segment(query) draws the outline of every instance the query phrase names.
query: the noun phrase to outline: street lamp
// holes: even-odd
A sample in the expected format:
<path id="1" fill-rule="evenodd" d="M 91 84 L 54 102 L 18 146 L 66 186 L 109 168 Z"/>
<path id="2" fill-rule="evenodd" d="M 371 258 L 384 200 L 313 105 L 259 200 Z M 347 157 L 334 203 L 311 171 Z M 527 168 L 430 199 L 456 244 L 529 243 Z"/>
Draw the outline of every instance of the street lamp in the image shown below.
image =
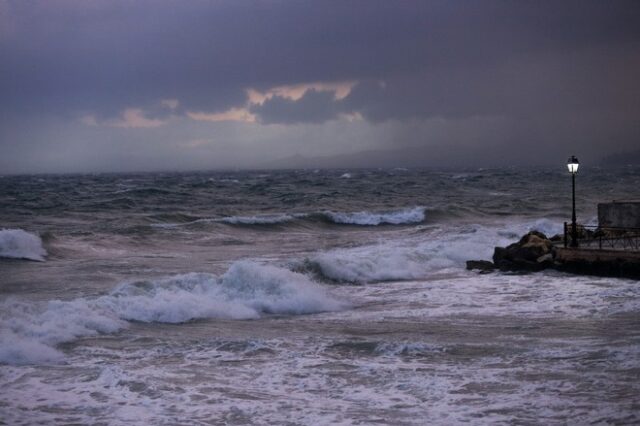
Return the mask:
<path id="1" fill-rule="evenodd" d="M 572 176 L 572 219 L 571 242 L 571 247 L 578 247 L 577 238 L 576 212 L 575 203 L 575 176 L 577 173 L 579 165 L 579 161 L 575 156 L 571 156 L 568 160 L 567 165 L 569 171 Z"/>

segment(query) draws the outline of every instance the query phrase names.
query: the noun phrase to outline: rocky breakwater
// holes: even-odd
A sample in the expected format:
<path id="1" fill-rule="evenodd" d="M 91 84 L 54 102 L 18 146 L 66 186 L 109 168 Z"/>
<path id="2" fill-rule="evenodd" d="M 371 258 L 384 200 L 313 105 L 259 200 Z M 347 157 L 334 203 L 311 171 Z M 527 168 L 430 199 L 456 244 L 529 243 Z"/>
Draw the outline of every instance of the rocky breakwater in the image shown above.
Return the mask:
<path id="1" fill-rule="evenodd" d="M 493 256 L 493 262 L 497 268 L 503 271 L 537 271 L 551 267 L 554 265 L 555 252 L 553 242 L 543 233 L 536 231 L 531 231 L 525 235 L 517 242 L 505 247 L 496 247 Z"/>
<path id="2" fill-rule="evenodd" d="M 467 261 L 467 270 L 478 270 L 482 273 L 488 273 L 498 270 L 505 272 L 514 272 L 523 273 L 539 271 L 550 268 L 561 271 L 579 274 L 621 277 L 640 279 L 640 251 L 608 250 L 589 248 L 565 248 L 560 244 L 554 244 L 562 241 L 562 237 L 558 235 L 550 238 L 538 231 L 531 231 L 525 235 L 517 242 L 505 247 L 495 247 L 493 261 L 479 260 L 473 260 Z"/>
<path id="3" fill-rule="evenodd" d="M 537 231 L 531 231 L 525 235 L 517 242 L 505 247 L 496 247 L 493 256 L 493 262 L 482 260 L 473 260 L 467 261 L 467 269 L 471 270 L 474 269 L 478 270 L 482 273 L 487 273 L 497 269 L 503 271 L 539 271 L 554 266 L 555 251 L 553 241 L 544 234 Z"/>

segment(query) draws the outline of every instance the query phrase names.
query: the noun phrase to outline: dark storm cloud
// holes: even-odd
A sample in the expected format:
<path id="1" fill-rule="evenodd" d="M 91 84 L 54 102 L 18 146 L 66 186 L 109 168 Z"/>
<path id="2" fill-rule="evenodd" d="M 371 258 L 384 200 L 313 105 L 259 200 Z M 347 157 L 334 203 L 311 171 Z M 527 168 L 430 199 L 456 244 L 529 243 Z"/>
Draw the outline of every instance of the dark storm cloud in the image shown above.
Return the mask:
<path id="1" fill-rule="evenodd" d="M 41 104 L 44 108 L 116 110 L 127 106 L 148 104 L 163 98 L 176 98 L 193 110 L 218 111 L 243 104 L 247 87 L 264 89 L 277 85 L 316 81 L 416 78 L 411 87 L 397 88 L 398 93 L 433 90 L 429 85 L 442 84 L 439 92 L 454 91 L 446 98 L 457 98 L 466 94 L 456 92 L 460 79 L 429 81 L 430 73 L 445 75 L 451 71 L 473 79 L 472 72 L 527 54 L 559 52 L 566 53 L 598 45 L 637 43 L 639 10 L 637 2 L 387 2 L 165 2 L 161 1 L 89 2 L 71 1 L 49 2 L 16 1 L 4 6 L 12 27 L 3 32 L 0 41 L 2 60 L 0 88 L 6 106 L 30 108 Z M 424 97 L 413 99 L 409 96 L 403 108 L 424 107 Z M 441 92 L 433 97 L 445 97 Z"/>
<path id="2" fill-rule="evenodd" d="M 219 113 L 232 109 L 249 108 L 260 124 L 279 123 L 294 126 L 333 122 L 344 113 L 362 117 L 373 126 L 390 121 L 499 117 L 504 124 L 502 151 L 513 135 L 528 143 L 562 137 L 580 141 L 591 135 L 590 148 L 605 150 L 610 139 L 619 147 L 630 146 L 636 136 L 640 107 L 640 1 L 409 1 L 405 2 L 371 1 L 212 2 L 208 1 L 5 1 L 0 3 L 0 151 L 12 153 L 10 143 L 37 144 L 33 138 L 44 133 L 43 116 L 59 120 L 60 149 L 65 149 L 64 140 L 84 137 L 61 123 L 83 120 L 87 125 L 147 130 L 187 117 L 186 112 Z M 265 93 L 273 87 L 310 83 L 355 82 L 351 93 L 337 100 L 335 91 L 311 90 L 300 98 L 274 95 L 260 103 L 248 104 L 247 88 Z M 476 142 L 493 148 L 495 132 Z M 136 143 L 144 145 L 144 136 L 136 135 Z M 401 134 L 407 127 L 393 126 Z M 389 146 L 397 138 L 388 134 Z M 179 128 L 191 132 L 184 122 Z M 211 118 L 209 126 L 219 125 Z"/>
<path id="3" fill-rule="evenodd" d="M 337 118 L 341 110 L 341 103 L 335 100 L 333 92 L 325 91 L 320 91 L 309 89 L 299 100 L 293 100 L 279 96 L 275 96 L 267 100 L 262 105 L 255 105 L 250 108 L 250 112 L 256 114 L 264 124 L 279 123 L 320 123 Z"/>
<path id="4" fill-rule="evenodd" d="M 615 112 L 635 117 L 640 111 L 640 87 L 634 75 L 640 71 L 640 55 L 630 51 L 599 47 L 568 54 L 548 54 L 535 57 L 523 56 L 488 67 L 475 67 L 472 72 L 459 68 L 436 69 L 398 78 L 389 78 L 382 83 L 375 81 L 366 81 L 356 85 L 343 102 L 343 109 L 358 111 L 367 119 L 376 122 L 392 119 L 403 119 L 421 117 L 441 117 L 456 118 L 483 115 L 521 117 L 533 114 L 540 115 L 573 112 Z"/>

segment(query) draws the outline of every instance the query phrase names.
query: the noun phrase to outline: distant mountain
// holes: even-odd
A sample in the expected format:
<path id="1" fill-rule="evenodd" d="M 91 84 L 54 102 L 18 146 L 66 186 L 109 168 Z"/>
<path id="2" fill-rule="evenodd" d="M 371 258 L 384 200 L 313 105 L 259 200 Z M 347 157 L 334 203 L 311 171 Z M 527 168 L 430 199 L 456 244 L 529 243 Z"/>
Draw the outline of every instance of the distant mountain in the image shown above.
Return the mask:
<path id="1" fill-rule="evenodd" d="M 614 154 L 605 157 L 600 161 L 604 165 L 640 165 L 640 150 L 635 150 L 637 151 L 632 151 Z"/>
<path id="2" fill-rule="evenodd" d="M 544 158 L 536 159 L 532 162 L 523 163 L 530 160 L 526 157 L 514 158 L 513 156 L 495 155 L 496 148 L 486 149 L 481 146 L 460 148 L 453 145 L 445 146 L 415 146 L 401 147 L 391 150 L 369 150 L 352 153 L 329 156 L 308 157 L 298 154 L 257 165 L 258 168 L 273 169 L 319 169 L 336 168 L 340 169 L 361 168 L 421 168 L 452 169 L 475 168 L 482 167 L 487 168 L 519 165 L 524 167 L 558 165 L 554 163 L 545 162 Z"/>
<path id="3" fill-rule="evenodd" d="M 439 166 L 442 162 L 443 156 L 429 151 L 422 147 L 416 147 L 397 150 L 370 150 L 349 154 L 345 154 L 332 156 L 314 157 L 305 157 L 298 154 L 270 162 L 262 166 L 269 169 L 277 169 L 300 168 L 310 169 L 337 168 L 382 168 L 405 167 L 414 168 Z M 447 163 L 451 163 L 450 158 Z"/>

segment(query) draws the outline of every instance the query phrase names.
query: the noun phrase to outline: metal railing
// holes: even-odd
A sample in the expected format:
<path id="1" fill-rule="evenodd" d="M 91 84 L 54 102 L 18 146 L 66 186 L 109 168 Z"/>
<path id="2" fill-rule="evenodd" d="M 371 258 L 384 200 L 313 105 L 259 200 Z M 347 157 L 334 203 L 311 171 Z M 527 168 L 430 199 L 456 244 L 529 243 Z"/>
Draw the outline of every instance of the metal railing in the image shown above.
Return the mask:
<path id="1" fill-rule="evenodd" d="M 583 248 L 605 250 L 613 250 L 640 251 L 640 228 L 606 227 L 583 225 L 576 224 L 577 232 L 577 241 L 578 247 Z M 571 240 L 572 224 L 564 222 L 564 248 L 569 247 Z"/>

